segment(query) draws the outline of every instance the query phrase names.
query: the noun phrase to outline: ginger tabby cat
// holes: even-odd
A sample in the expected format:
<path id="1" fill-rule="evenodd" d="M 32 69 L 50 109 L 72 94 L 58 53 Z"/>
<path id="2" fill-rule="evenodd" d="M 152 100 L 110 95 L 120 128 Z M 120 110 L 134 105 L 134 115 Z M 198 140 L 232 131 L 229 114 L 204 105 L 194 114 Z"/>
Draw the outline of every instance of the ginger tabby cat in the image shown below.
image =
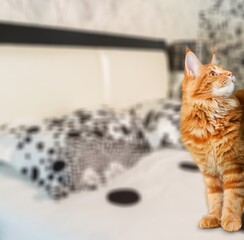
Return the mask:
<path id="1" fill-rule="evenodd" d="M 193 159 L 203 174 L 206 186 L 209 211 L 208 215 L 202 217 L 199 223 L 199 228 L 213 228 L 221 226 L 225 231 L 236 231 L 240 229 L 242 225 L 242 215 L 244 199 L 244 134 L 242 120 L 242 109 L 244 109 L 244 89 L 234 93 L 234 83 L 235 79 L 232 73 L 215 64 L 215 52 L 209 64 L 203 65 L 192 51 L 187 49 L 185 61 L 185 72 L 182 87 L 181 131 L 182 140 L 187 150 L 191 152 Z"/>

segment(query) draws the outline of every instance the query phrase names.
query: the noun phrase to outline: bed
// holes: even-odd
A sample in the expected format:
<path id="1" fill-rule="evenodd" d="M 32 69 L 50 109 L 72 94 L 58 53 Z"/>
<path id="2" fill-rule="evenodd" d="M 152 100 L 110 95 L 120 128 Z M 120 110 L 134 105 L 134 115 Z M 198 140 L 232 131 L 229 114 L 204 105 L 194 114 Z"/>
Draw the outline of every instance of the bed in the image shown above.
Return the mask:
<path id="1" fill-rule="evenodd" d="M 144 156 L 137 165 L 119 176 L 100 189 L 92 192 L 80 192 L 60 201 L 54 201 L 42 195 L 36 188 L 3 162 L 0 162 L 0 240 L 57 240 L 82 240 L 111 240 L 138 239 L 143 240 L 156 239 L 240 239 L 243 234 L 243 228 L 237 233 L 226 233 L 221 228 L 210 230 L 201 230 L 197 227 L 197 223 L 201 216 L 206 213 L 206 206 L 204 192 L 204 186 L 201 174 L 191 163 L 191 155 L 183 149 L 163 148 L 152 152 Z M 125 108 L 136 103 L 150 99 L 167 97 L 168 85 L 168 61 L 166 45 L 163 40 L 147 39 L 140 39 L 133 37 L 73 31 L 62 29 L 52 29 L 34 26 L 22 26 L 3 23 L 0 26 L 0 42 L 1 90 L 0 88 L 1 123 L 8 121 L 22 121 L 28 119 L 34 120 L 56 114 L 62 114 L 80 107 L 87 107 L 91 108 L 104 104 L 117 108 Z M 109 191 L 118 188 L 132 188 L 139 192 L 141 199 L 137 204 L 129 206 L 122 206 L 109 203 L 106 197 Z"/>

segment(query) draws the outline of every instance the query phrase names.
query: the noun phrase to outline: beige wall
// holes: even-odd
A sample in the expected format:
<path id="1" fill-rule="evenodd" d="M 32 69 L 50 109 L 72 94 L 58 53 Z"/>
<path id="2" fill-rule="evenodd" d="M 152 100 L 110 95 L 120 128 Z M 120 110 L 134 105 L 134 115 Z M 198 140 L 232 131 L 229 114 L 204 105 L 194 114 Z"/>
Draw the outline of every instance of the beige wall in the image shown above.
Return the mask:
<path id="1" fill-rule="evenodd" d="M 131 0 L 71 0 L 73 1 L 64 0 L 0 0 L 0 20 L 23 22 L 31 23 L 63 26 L 84 29 L 105 31 L 145 36 L 165 38 L 169 41 L 180 39 L 191 39 L 197 37 L 198 27 L 198 11 L 205 6 L 210 4 L 211 0 Z"/>

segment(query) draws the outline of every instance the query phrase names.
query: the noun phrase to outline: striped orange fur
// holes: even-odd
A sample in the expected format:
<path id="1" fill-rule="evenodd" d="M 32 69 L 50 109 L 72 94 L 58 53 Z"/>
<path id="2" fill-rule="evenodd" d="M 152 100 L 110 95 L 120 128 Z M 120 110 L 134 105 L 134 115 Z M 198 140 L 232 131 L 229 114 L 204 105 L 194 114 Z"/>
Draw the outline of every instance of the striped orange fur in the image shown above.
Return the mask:
<path id="1" fill-rule="evenodd" d="M 222 67 L 215 64 L 215 52 L 209 64 L 203 65 L 198 59 L 194 53 L 188 49 L 186 53 L 185 66 L 185 73 L 182 88 L 181 131 L 181 135 L 183 143 L 187 149 L 192 154 L 194 162 L 197 164 L 204 177 L 207 193 L 209 211 L 208 215 L 203 216 L 199 223 L 199 228 L 213 228 L 221 226 L 225 231 L 236 231 L 240 229 L 242 224 L 241 220 L 244 201 L 244 131 L 242 115 L 244 107 L 244 90 L 234 92 L 234 78 L 231 72 L 226 70 Z"/>

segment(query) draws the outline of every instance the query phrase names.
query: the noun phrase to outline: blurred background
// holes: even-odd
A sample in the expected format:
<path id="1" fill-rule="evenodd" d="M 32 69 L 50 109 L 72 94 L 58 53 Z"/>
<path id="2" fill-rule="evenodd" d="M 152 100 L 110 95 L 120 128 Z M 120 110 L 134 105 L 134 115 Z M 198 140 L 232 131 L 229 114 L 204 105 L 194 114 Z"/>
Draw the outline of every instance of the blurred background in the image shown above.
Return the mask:
<path id="1" fill-rule="evenodd" d="M 44 0 L 40 1 L 34 0 L 0 0 L 0 20 L 23 22 L 35 24 L 43 24 L 47 25 L 71 27 L 73 28 L 103 31 L 115 33 L 119 33 L 164 38 L 169 41 L 185 38 L 191 39 L 196 38 L 199 28 L 199 12 L 204 6 L 208 6 L 214 1 L 188 0 L 187 2 L 182 0 L 173 0 L 169 1 L 163 0 L 102 0 Z"/>

